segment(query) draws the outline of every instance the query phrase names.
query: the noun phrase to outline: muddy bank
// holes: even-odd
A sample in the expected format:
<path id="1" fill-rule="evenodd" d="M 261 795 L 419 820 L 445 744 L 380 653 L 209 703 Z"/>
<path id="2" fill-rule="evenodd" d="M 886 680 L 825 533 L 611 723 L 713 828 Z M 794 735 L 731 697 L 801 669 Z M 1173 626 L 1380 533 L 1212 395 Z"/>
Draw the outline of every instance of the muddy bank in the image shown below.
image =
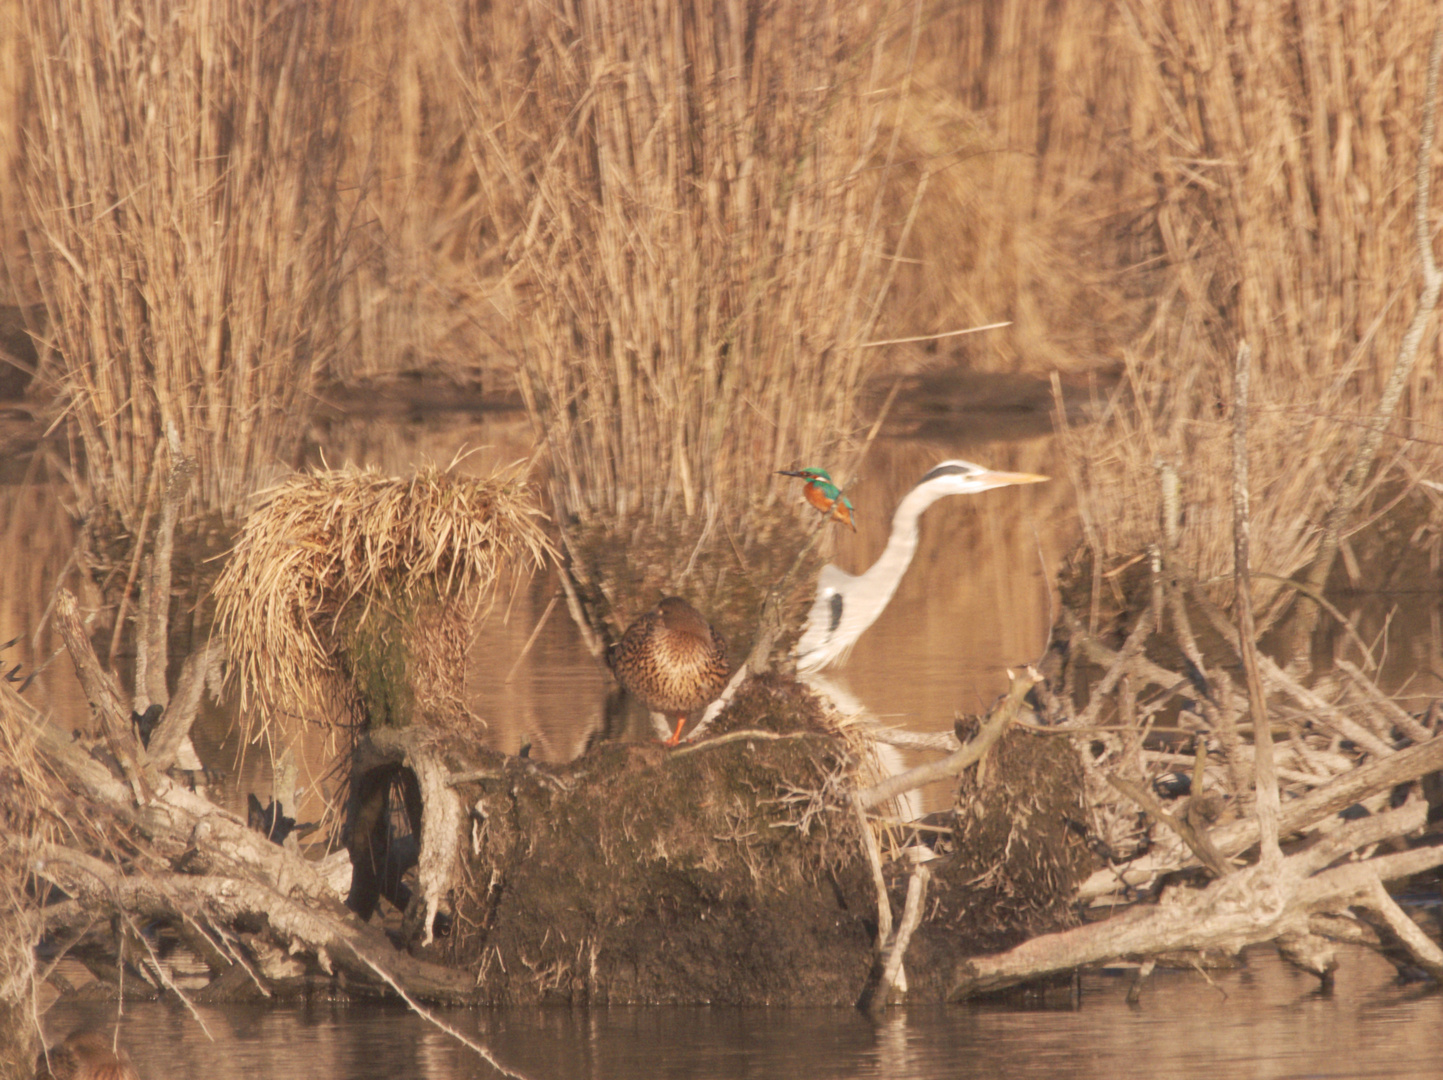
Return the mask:
<path id="1" fill-rule="evenodd" d="M 425 959 L 476 972 L 479 999 L 489 1004 L 578 1003 L 852 1005 L 868 983 L 878 934 L 877 898 L 852 802 L 864 741 L 825 728 L 814 698 L 799 687 L 774 678 L 760 681 L 735 704 L 738 716 L 711 740 L 673 752 L 656 745 L 603 743 L 570 765 L 550 766 L 451 744 L 443 751 L 466 813 L 462 877 L 454 891 L 454 916 L 449 935 L 416 952 Z M 1082 815 L 1080 773 L 1070 743 L 1013 730 L 962 787 L 956 815 L 934 816 L 928 912 L 906 955 L 910 1000 L 942 1000 L 955 960 L 1072 923 L 1068 899 L 1092 863 L 1075 829 Z M 916 839 L 890 829 L 882 846 L 892 909 L 901 913 L 914 858 L 902 847 Z"/>

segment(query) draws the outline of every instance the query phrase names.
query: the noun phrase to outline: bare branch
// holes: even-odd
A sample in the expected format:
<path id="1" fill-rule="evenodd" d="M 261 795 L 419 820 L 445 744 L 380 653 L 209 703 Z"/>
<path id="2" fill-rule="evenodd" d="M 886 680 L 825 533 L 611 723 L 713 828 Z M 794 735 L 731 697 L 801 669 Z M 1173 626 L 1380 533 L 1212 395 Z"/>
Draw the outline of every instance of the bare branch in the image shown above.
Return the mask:
<path id="1" fill-rule="evenodd" d="M 1261 856 L 1264 864 L 1276 864 L 1281 858 L 1278 837 L 1279 796 L 1274 766 L 1271 727 L 1259 671 L 1252 606 L 1250 578 L 1250 528 L 1247 435 L 1248 394 L 1251 360 L 1251 348 L 1244 342 L 1239 345 L 1236 361 L 1233 410 L 1233 480 L 1235 615 L 1238 630 L 1239 652 L 1242 657 L 1253 727 L 1255 789 L 1255 811 L 1259 825 Z"/>
<path id="2" fill-rule="evenodd" d="M 1030 666 L 1025 672 L 1013 675 L 1011 689 L 994 707 L 978 733 L 962 748 L 945 758 L 893 776 L 858 794 L 861 806 L 865 809 L 936 780 L 957 775 L 980 759 L 1000 737 L 1015 718 L 1027 693 L 1042 677 Z"/>

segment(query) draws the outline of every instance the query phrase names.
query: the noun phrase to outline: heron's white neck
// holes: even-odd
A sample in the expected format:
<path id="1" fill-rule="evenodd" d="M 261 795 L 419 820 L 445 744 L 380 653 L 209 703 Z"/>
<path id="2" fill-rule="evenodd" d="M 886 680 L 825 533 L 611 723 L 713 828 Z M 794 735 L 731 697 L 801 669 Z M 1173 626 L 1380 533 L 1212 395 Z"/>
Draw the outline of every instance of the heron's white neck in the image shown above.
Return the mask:
<path id="1" fill-rule="evenodd" d="M 935 502 L 950 493 L 932 487 L 912 488 L 894 512 L 891 533 L 883 553 L 861 576 L 867 585 L 868 600 L 875 605 L 878 613 L 887 605 L 914 556 L 919 540 L 918 522 L 923 512 Z"/>

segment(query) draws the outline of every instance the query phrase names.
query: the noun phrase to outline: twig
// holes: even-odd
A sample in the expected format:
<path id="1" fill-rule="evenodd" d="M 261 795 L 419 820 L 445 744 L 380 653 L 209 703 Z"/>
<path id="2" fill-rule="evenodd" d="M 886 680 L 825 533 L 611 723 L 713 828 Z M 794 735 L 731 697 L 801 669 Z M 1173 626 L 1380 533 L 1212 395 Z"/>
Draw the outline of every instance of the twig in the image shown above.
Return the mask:
<path id="1" fill-rule="evenodd" d="M 1262 676 L 1267 683 L 1291 696 L 1306 709 L 1315 714 L 1313 721 L 1329 728 L 1375 755 L 1385 757 L 1396 752 L 1395 748 L 1318 695 L 1304 686 L 1280 668 L 1267 655 L 1258 653 L 1257 660 Z M 1194 593 L 1194 600 L 1218 632 L 1236 652 L 1240 649 L 1237 638 L 1237 628 L 1229 624 L 1225 616 L 1203 596 Z"/>
<path id="2" fill-rule="evenodd" d="M 1279 796 L 1274 768 L 1272 736 L 1258 664 L 1250 585 L 1250 529 L 1247 434 L 1248 393 L 1251 352 L 1246 342 L 1241 342 L 1237 351 L 1233 409 L 1233 479 L 1235 615 L 1253 725 L 1255 789 L 1255 811 L 1259 824 L 1261 861 L 1274 866 L 1282 859 L 1278 836 Z"/>
<path id="3" fill-rule="evenodd" d="M 732 675 L 720 694 L 707 707 L 702 716 L 691 732 L 684 737 L 683 743 L 695 742 L 717 717 L 731 702 L 748 673 L 748 665 L 744 661 Z"/>
<path id="4" fill-rule="evenodd" d="M 860 832 L 861 842 L 868 860 L 875 889 L 878 913 L 878 928 L 876 946 L 879 955 L 891 936 L 893 918 L 877 840 L 866 815 L 866 807 L 862 800 L 862 793 L 854 790 L 850 798 Z"/>
<path id="5" fill-rule="evenodd" d="M 1432 738 L 1434 734 L 1421 723 L 1382 693 L 1376 683 L 1350 662 L 1342 658 L 1335 660 L 1335 666 L 1346 673 L 1358 688 L 1371 703 L 1385 712 L 1389 721 L 1413 742 L 1423 742 Z"/>
<path id="6" fill-rule="evenodd" d="M 879 724 L 865 723 L 856 726 L 874 742 L 909 749 L 951 753 L 956 751 L 961 745 L 955 735 L 945 732 L 917 732 L 894 728 Z"/>
<path id="7" fill-rule="evenodd" d="M 995 706 L 977 734 L 959 750 L 945 758 L 893 776 L 864 791 L 856 793 L 863 809 L 873 806 L 934 781 L 959 774 L 985 755 L 1014 720 L 1027 693 L 1042 677 L 1030 666 L 1022 673 L 1013 675 L 1011 689 Z"/>
<path id="8" fill-rule="evenodd" d="M 925 863 L 920 863 L 915 866 L 909 881 L 902 919 L 893 941 L 887 951 L 880 984 L 875 993 L 868 998 L 867 1009 L 869 1015 L 878 1015 L 885 1006 L 892 989 L 897 985 L 910 939 L 922 920 L 923 908 L 930 872 Z"/>
<path id="9" fill-rule="evenodd" d="M 689 746 L 682 746 L 672 751 L 669 757 L 673 759 L 703 750 L 713 749 L 729 743 L 750 740 L 777 741 L 818 737 L 825 737 L 813 732 L 800 732 L 780 733 L 762 730 L 744 730 L 727 733 Z"/>
<path id="10" fill-rule="evenodd" d="M 1075 726 L 1089 727 L 1101 710 L 1107 695 L 1111 694 L 1120 679 L 1129 672 L 1135 659 L 1141 658 L 1147 639 L 1156 630 L 1158 613 L 1151 603 L 1140 617 L 1100 682 L 1090 692 L 1090 704 L 1077 719 Z"/>
<path id="11" fill-rule="evenodd" d="M 585 609 L 576 591 L 573 578 L 568 568 L 561 565 L 558 569 L 558 574 L 571 616 L 588 650 L 594 658 L 601 659 L 605 654 L 605 645 L 601 638 L 588 620 Z"/>
<path id="12" fill-rule="evenodd" d="M 224 644 L 217 635 L 199 650 L 186 657 L 176 681 L 176 688 L 169 705 L 151 736 L 149 751 L 151 762 L 156 769 L 165 770 L 175 763 L 177 755 L 197 716 L 209 669 L 224 656 Z"/>
<path id="13" fill-rule="evenodd" d="M 868 348 L 936 340 L 1003 328 L 1012 325 L 1011 321 L 1003 321 L 964 329 L 932 334 L 861 343 L 860 348 Z"/>
<path id="14" fill-rule="evenodd" d="M 516 672 L 531 650 L 560 598 L 557 594 L 553 594 L 546 608 L 503 681 L 503 685 L 509 685 L 514 677 Z"/>
<path id="15" fill-rule="evenodd" d="M 1321 593 L 1310 588 L 1304 583 L 1275 574 L 1254 570 L 1252 576 L 1271 580 L 1277 582 L 1286 588 L 1302 594 L 1331 615 L 1346 635 L 1356 644 L 1367 661 L 1370 668 L 1376 671 L 1380 665 L 1373 655 L 1371 648 L 1344 614 Z M 1280 612 L 1274 612 L 1264 619 L 1257 632 L 1260 636 L 1266 634 L 1272 623 Z"/>
<path id="16" fill-rule="evenodd" d="M 150 959 L 153 971 L 164 987 L 176 995 L 199 1025 L 202 1031 L 211 1042 L 216 1041 L 203 1018 L 190 999 L 174 982 L 168 971 L 168 965 L 160 959 L 148 939 L 135 924 L 129 913 L 122 912 L 122 916 L 135 939 L 142 943 Z"/>
<path id="17" fill-rule="evenodd" d="M 1152 816 L 1172 829 L 1215 877 L 1223 877 L 1232 872 L 1232 868 L 1209 840 L 1207 834 L 1199 832 L 1185 818 L 1175 816 L 1166 811 L 1155 797 L 1140 785 L 1123 777 L 1110 773 L 1104 776 L 1110 785 L 1139 805 Z"/>
<path id="18" fill-rule="evenodd" d="M 363 952 L 356 950 L 356 956 L 393 989 L 415 1013 L 474 1052 L 495 1069 L 513 1080 L 528 1080 L 525 1076 L 503 1066 L 487 1048 L 472 1040 L 457 1029 L 446 1023 L 411 997 L 404 988 L 392 975 Z"/>
<path id="19" fill-rule="evenodd" d="M 165 444 L 156 443 L 140 525 L 136 533 L 131 563 L 125 585 L 121 592 L 107 661 L 113 668 L 123 632 L 131 592 L 138 576 L 145 545 L 145 541 L 161 471 L 160 457 Z"/>
<path id="20" fill-rule="evenodd" d="M 102 669 L 81 623 L 76 599 L 70 591 L 62 588 L 57 594 L 56 623 L 74 665 L 82 689 L 101 720 L 101 728 L 111 753 L 121 767 L 137 804 L 145 805 L 153 794 L 144 773 L 145 753 L 130 729 L 129 716 L 119 689 L 110 675 Z"/>

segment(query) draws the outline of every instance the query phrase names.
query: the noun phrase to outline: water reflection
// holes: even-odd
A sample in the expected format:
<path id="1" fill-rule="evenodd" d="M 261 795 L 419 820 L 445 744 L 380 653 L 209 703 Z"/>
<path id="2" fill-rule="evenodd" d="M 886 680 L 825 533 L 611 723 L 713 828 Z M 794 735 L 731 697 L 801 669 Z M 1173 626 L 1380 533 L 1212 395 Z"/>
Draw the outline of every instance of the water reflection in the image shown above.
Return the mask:
<path id="1" fill-rule="evenodd" d="M 443 1019 L 489 1048 L 502 1064 L 528 1078 L 666 1078 L 670 1080 L 880 1078 L 935 1080 L 941 1078 L 1123 1080 L 1132 1077 L 1222 1080 L 1316 1076 L 1408 1080 L 1435 1076 L 1443 1044 L 1443 997 L 1398 984 L 1386 962 L 1360 949 L 1346 950 L 1333 997 L 1316 994 L 1317 981 L 1281 963 L 1270 948 L 1253 949 L 1245 969 L 1213 974 L 1213 985 L 1194 972 L 1158 971 L 1135 1008 L 1125 1003 L 1130 974 L 1087 973 L 1077 1009 L 1032 1011 L 976 1005 L 893 1009 L 876 1029 L 846 1009 L 627 1008 L 449 1011 Z M 500 1075 L 451 1038 L 403 1009 L 386 1006 L 238 1006 L 199 1009 L 214 1043 L 183 1008 L 161 1004 L 126 1005 L 120 1033 L 145 1079 L 202 1073 L 215 1079 L 322 1080 L 384 1076 L 442 1080 Z M 61 1003 L 44 1018 L 53 1040 L 84 1022 L 115 1022 L 114 1006 Z"/>

